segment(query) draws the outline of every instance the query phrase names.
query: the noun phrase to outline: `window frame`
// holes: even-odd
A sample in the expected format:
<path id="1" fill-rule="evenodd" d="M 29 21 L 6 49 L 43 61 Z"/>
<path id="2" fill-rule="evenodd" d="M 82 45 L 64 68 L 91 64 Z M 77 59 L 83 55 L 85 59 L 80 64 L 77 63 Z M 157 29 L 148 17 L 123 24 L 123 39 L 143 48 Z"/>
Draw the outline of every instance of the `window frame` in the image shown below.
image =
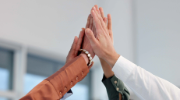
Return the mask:
<path id="1" fill-rule="evenodd" d="M 14 43 L 14 42 L 1 39 L 0 40 L 0 47 L 6 49 L 10 50 L 14 52 L 13 61 L 13 65 L 12 86 L 12 90 L 5 91 L 1 91 L 0 89 L 0 96 L 4 98 L 7 98 L 11 100 L 18 100 L 25 95 L 24 90 L 24 77 L 27 72 L 27 62 L 28 54 L 30 54 L 38 56 L 60 62 L 64 62 L 64 64 L 66 60 L 64 56 L 55 54 L 44 50 L 33 48 L 35 47 L 28 46 L 24 44 L 16 43 Z M 91 84 L 88 85 L 90 86 L 89 93 L 89 100 L 91 97 L 92 92 L 91 85 Z M 90 75 L 90 81 L 91 79 L 91 73 Z"/>

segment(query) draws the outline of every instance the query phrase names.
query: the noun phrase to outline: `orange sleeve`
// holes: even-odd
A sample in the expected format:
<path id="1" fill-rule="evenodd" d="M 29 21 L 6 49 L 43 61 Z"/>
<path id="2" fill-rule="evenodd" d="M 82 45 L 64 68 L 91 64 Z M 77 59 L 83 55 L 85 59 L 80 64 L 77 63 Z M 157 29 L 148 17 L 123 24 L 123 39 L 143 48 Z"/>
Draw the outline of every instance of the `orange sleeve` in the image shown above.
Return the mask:
<path id="1" fill-rule="evenodd" d="M 89 70 L 90 67 L 88 67 L 83 57 L 81 55 L 75 58 L 70 62 L 66 64 L 59 70 L 55 73 L 46 79 L 44 80 L 36 86 L 26 95 L 19 100 L 60 100 L 63 96 L 65 94 L 78 82 L 80 81 L 88 74 Z"/>

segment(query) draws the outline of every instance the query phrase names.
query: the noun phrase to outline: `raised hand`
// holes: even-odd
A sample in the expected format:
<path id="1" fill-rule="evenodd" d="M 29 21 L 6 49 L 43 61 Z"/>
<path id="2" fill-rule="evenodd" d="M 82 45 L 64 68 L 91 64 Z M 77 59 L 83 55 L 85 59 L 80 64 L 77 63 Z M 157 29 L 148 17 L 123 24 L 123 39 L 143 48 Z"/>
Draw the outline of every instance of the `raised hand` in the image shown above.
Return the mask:
<path id="1" fill-rule="evenodd" d="M 79 50 L 81 47 L 84 40 L 83 39 L 85 33 L 85 29 L 83 27 L 79 35 L 79 39 L 76 35 L 75 37 L 72 45 L 67 57 L 66 58 L 66 63 L 70 62 L 71 60 L 78 56 L 79 55 L 77 55 Z M 81 53 L 80 55 L 82 55 L 85 60 L 85 61 L 88 65 L 88 57 L 84 54 Z M 87 48 L 86 50 L 93 50 L 91 49 L 93 48 L 89 48 L 87 45 L 86 49 Z M 94 63 L 93 61 L 90 67 L 89 65 L 89 68 L 91 68 Z M 88 42 L 84 42 L 88 45 L 91 45 L 86 43 Z M 92 52 L 94 51 L 90 51 Z"/>
<path id="2" fill-rule="evenodd" d="M 109 32 L 109 34 L 111 38 L 111 42 L 113 43 L 112 27 L 112 23 L 110 14 L 107 15 L 107 19 L 104 15 L 103 8 L 100 7 L 99 9 L 97 5 L 95 5 L 95 6 L 98 11 L 98 13 L 100 13 L 103 20 L 106 25 L 107 23 L 107 29 Z M 113 73 L 111 66 L 104 60 L 105 59 L 99 58 L 101 63 L 102 68 L 104 72 L 105 77 L 108 78 L 113 76 L 114 75 L 114 71 Z M 92 33 L 96 34 L 95 27 L 92 22 L 91 24 L 93 25 L 90 26 L 94 26 L 89 28 L 94 32 Z M 91 19 L 89 20 L 93 20 L 92 16 L 91 18 L 90 16 Z"/>
<path id="3" fill-rule="evenodd" d="M 78 38 L 76 49 L 75 47 L 75 52 L 74 52 L 76 56 L 78 55 L 78 51 L 81 49 L 85 49 L 86 50 L 90 53 L 92 58 L 94 58 L 95 54 L 93 51 L 93 50 L 87 37 L 85 34 L 85 28 L 82 28 L 82 30 L 79 35 L 79 40 Z M 92 20 L 90 20 L 91 15 L 89 15 L 87 21 L 86 28 L 90 28 L 91 26 L 90 27 L 91 24 L 89 23 L 92 23 Z M 81 53 L 81 54 L 85 59 L 86 63 L 90 62 L 89 61 L 89 60 L 85 54 Z"/>
<path id="4" fill-rule="evenodd" d="M 67 57 L 66 58 L 66 63 L 70 62 L 71 60 L 77 56 L 78 55 L 74 55 L 79 51 L 76 51 L 77 41 L 78 43 L 78 38 L 79 37 L 75 36 L 73 43 Z"/>
<path id="5" fill-rule="evenodd" d="M 91 14 L 93 18 L 93 23 L 95 27 L 95 29 L 92 29 L 92 30 L 88 28 L 85 31 L 86 34 L 88 38 L 93 49 L 93 50 L 98 57 L 105 60 L 112 68 L 113 66 L 118 58 L 119 58 L 120 55 L 116 53 L 116 52 L 113 46 L 112 31 L 112 29 L 111 24 L 107 26 L 105 22 L 106 22 L 106 19 L 103 20 L 102 16 L 104 15 L 102 11 L 100 14 L 100 11 L 94 6 L 91 11 Z M 109 16 L 108 14 L 108 19 L 110 19 L 111 19 L 111 18 L 110 14 Z M 94 33 L 93 35 L 93 31 L 95 31 Z M 110 21 L 110 23 L 111 23 L 111 20 Z"/>
<path id="6" fill-rule="evenodd" d="M 83 40 L 85 32 L 85 30 L 83 27 L 81 31 L 80 30 L 79 39 L 76 35 L 75 37 L 72 45 L 67 57 L 66 58 L 66 63 L 67 63 L 73 59 L 74 58 L 78 56 L 77 53 L 78 55 L 79 49 L 81 49 L 82 44 L 84 40 Z M 84 57 L 84 58 L 86 62 L 87 63 L 88 63 L 88 59 L 86 55 L 84 54 L 81 55 Z M 92 50 L 92 47 L 91 49 L 87 47 L 84 49 L 88 50 Z M 85 44 L 86 43 L 87 45 L 87 42 L 83 43 Z"/>
<path id="7" fill-rule="evenodd" d="M 88 39 L 86 35 L 84 35 L 84 39 L 82 45 L 82 49 L 83 49 L 87 50 L 91 55 L 93 59 L 95 55 L 95 54 L 92 48 Z M 92 25 L 93 21 L 92 17 L 93 16 L 89 15 L 87 20 L 86 29 L 88 28 L 92 28 L 93 27 L 93 23 Z M 83 30 L 85 34 L 85 29 L 83 29 Z"/>

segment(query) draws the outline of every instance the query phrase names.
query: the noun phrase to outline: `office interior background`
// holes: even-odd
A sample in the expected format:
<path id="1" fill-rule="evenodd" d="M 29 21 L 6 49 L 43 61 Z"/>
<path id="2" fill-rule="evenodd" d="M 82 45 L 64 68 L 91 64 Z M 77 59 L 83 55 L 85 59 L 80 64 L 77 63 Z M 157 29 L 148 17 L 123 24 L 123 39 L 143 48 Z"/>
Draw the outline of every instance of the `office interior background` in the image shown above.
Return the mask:
<path id="1" fill-rule="evenodd" d="M 65 64 L 66 57 L 73 41 L 74 37 L 78 35 L 82 27 L 85 27 L 88 15 L 92 6 L 96 4 L 100 7 L 103 7 L 105 14 L 109 13 L 112 15 L 114 42 L 114 47 L 118 53 L 153 74 L 165 79 L 179 87 L 180 87 L 180 12 L 180 1 L 176 0 L 133 0 L 0 0 L 0 100 L 17 100 L 27 93 L 37 84 L 55 72 Z M 66 100 L 108 100 L 106 90 L 101 81 L 103 76 L 103 72 L 97 56 L 94 59 L 95 64 L 85 79 L 73 87 L 73 95 Z M 131 99 L 135 95 L 131 90 Z"/>

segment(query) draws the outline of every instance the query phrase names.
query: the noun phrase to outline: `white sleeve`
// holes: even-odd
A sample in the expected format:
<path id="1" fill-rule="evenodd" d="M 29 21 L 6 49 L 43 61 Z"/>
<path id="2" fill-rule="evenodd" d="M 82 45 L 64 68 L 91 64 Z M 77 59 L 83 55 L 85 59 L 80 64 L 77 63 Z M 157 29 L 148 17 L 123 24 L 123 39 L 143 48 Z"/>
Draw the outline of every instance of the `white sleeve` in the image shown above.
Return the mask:
<path id="1" fill-rule="evenodd" d="M 121 56 L 119 58 L 112 69 L 113 72 L 115 73 L 116 77 L 122 80 L 137 96 L 143 100 L 180 100 L 180 89 L 171 83 L 161 78 L 154 75 L 149 72 L 138 66 Z"/>

